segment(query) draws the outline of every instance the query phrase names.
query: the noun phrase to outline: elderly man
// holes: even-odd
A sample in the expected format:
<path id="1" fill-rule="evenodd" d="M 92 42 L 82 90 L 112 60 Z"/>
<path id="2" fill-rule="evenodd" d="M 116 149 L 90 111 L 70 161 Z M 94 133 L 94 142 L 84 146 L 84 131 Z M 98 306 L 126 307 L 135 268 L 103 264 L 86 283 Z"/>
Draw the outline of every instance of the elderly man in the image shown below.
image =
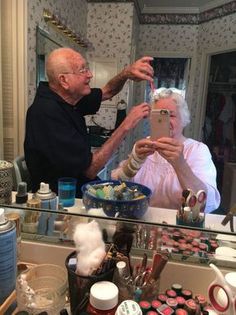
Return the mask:
<path id="1" fill-rule="evenodd" d="M 77 179 L 77 197 L 81 196 L 80 188 L 85 183 L 96 178 L 97 174 L 107 162 L 129 131 L 135 127 L 140 120 L 148 116 L 150 111 L 149 104 L 143 103 L 134 107 L 121 124 L 99 150 L 92 153 L 88 137 L 84 116 L 95 114 L 99 109 L 101 102 L 110 98 L 120 92 L 125 83 L 129 79 L 138 81 L 145 80 L 152 82 L 153 70 L 150 64 L 152 57 L 143 57 L 124 69 L 101 89 L 91 89 L 89 85 L 92 74 L 86 62 L 82 55 L 70 48 L 60 48 L 53 51 L 48 57 L 46 65 L 46 70 L 49 82 L 40 82 L 33 104 L 28 109 L 26 120 L 26 132 L 24 146 L 26 163 L 32 178 L 33 192 L 37 190 L 41 181 L 48 182 L 52 190 L 57 192 L 57 182 L 60 177 L 73 177 Z"/>

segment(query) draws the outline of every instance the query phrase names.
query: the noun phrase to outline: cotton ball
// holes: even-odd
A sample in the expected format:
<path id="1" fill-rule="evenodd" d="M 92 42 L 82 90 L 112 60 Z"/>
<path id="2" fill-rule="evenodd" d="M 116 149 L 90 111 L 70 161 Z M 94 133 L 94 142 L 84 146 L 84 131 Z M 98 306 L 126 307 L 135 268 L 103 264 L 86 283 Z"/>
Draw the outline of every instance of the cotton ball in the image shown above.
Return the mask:
<path id="1" fill-rule="evenodd" d="M 105 244 L 102 238 L 102 233 L 97 222 L 93 220 L 89 223 L 81 223 L 76 226 L 73 238 L 75 243 L 77 252 L 78 252 L 77 257 L 77 264 L 76 273 L 79 275 L 86 276 L 91 275 L 93 271 L 97 269 L 100 265 L 106 254 L 105 248 Z"/>

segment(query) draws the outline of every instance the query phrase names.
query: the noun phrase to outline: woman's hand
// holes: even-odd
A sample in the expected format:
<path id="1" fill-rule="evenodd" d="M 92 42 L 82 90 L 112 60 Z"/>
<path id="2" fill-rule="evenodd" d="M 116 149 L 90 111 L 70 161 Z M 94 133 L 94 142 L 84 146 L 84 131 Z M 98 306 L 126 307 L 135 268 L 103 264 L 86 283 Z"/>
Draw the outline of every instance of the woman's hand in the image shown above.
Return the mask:
<path id="1" fill-rule="evenodd" d="M 156 151 L 157 147 L 156 146 L 156 142 L 154 142 L 147 138 L 139 140 L 135 143 L 135 152 L 137 156 L 141 159 L 145 159 L 147 156 L 152 154 Z"/>
<path id="2" fill-rule="evenodd" d="M 183 154 L 183 148 L 184 148 L 183 144 L 179 141 L 175 139 L 171 138 L 164 137 L 159 139 L 159 140 L 155 142 L 157 149 L 158 153 L 164 158 L 175 168 L 180 168 L 182 164 L 186 162 L 185 161 Z"/>

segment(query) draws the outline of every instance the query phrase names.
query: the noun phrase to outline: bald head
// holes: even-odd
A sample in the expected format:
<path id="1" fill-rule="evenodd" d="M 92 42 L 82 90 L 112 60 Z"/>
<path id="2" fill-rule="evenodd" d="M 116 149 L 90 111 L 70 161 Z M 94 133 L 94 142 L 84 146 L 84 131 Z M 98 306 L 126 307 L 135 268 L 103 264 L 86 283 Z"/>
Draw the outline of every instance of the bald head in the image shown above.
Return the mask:
<path id="1" fill-rule="evenodd" d="M 58 75 L 64 73 L 68 73 L 76 71 L 76 70 L 78 66 L 81 62 L 84 62 L 84 59 L 81 54 L 70 48 L 60 48 L 52 51 L 49 55 L 47 59 L 46 66 L 46 72 L 48 77 L 49 83 L 53 84 L 57 84 L 58 82 Z"/>

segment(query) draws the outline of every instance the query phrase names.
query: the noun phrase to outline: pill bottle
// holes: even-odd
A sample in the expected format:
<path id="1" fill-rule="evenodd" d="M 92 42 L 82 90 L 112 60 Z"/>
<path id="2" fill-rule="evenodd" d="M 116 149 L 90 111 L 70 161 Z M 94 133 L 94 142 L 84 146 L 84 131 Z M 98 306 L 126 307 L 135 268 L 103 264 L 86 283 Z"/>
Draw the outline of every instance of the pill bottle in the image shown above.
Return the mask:
<path id="1" fill-rule="evenodd" d="M 87 307 L 87 313 L 93 315 L 115 315 L 117 307 L 118 301 L 118 287 L 114 284 L 112 282 L 106 281 L 100 281 L 96 283 L 91 287 L 90 292 L 89 303 Z"/>

